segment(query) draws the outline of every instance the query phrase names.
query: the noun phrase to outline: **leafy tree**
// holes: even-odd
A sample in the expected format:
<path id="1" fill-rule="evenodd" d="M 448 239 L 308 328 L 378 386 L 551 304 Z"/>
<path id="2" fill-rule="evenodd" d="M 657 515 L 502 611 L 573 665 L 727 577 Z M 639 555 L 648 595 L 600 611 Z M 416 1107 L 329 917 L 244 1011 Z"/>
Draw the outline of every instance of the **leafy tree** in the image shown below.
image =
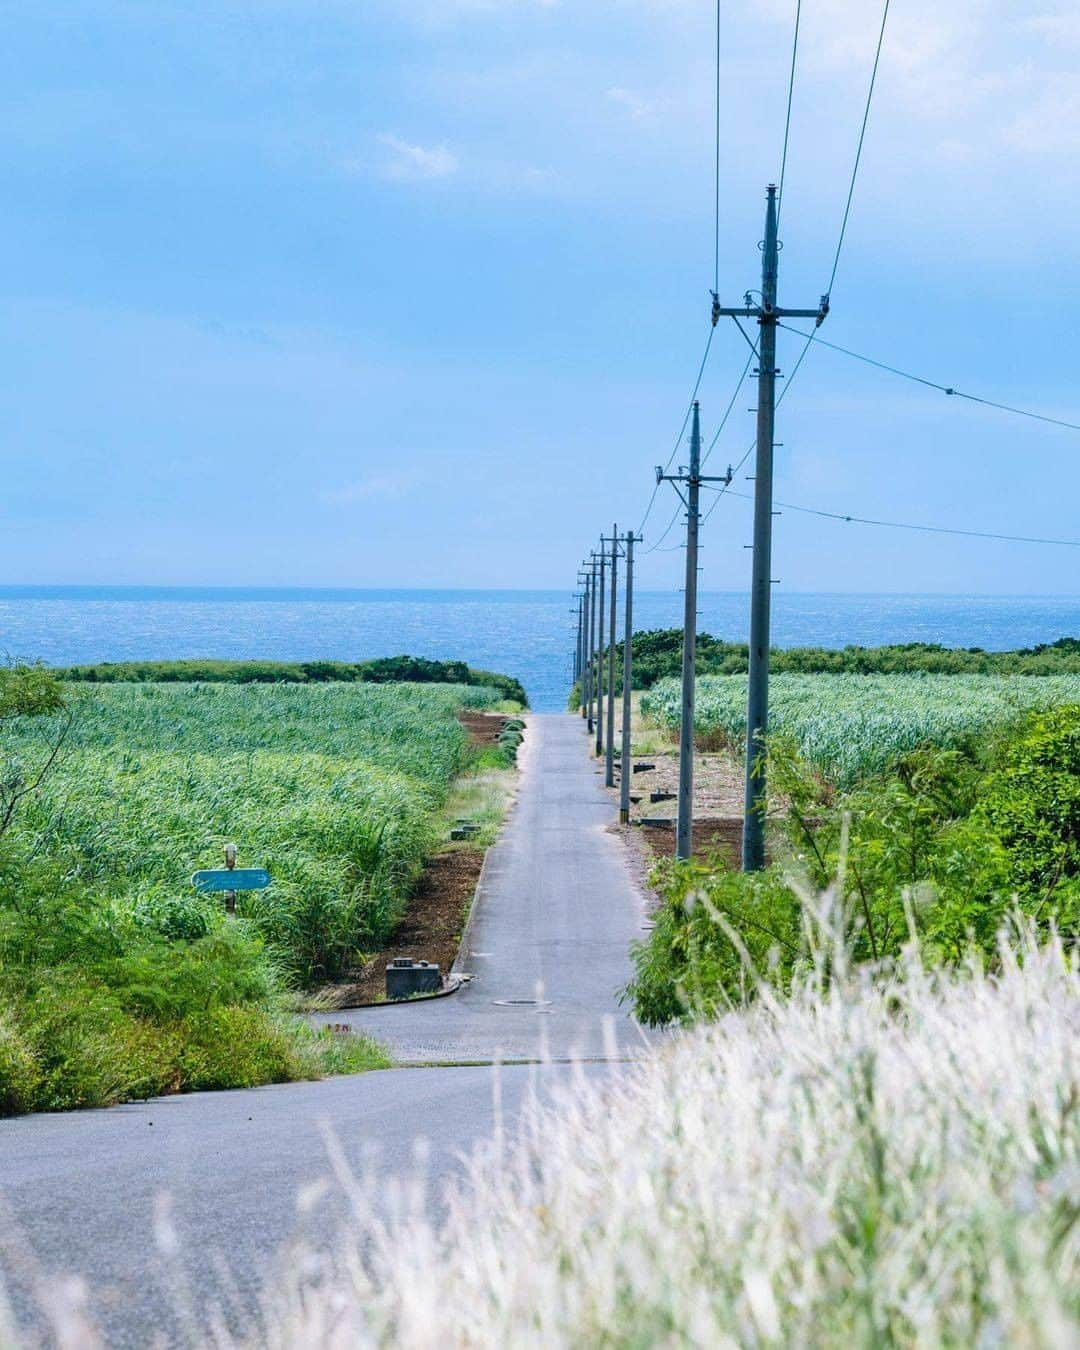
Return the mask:
<path id="1" fill-rule="evenodd" d="M 0 838 L 11 826 L 21 803 L 40 788 L 58 760 L 74 721 L 72 710 L 66 705 L 62 686 L 54 673 L 39 665 L 13 664 L 0 669 Z M 4 745 L 4 726 L 17 718 L 41 718 L 46 725 L 39 756 L 29 760 L 23 755 L 8 752 Z"/>

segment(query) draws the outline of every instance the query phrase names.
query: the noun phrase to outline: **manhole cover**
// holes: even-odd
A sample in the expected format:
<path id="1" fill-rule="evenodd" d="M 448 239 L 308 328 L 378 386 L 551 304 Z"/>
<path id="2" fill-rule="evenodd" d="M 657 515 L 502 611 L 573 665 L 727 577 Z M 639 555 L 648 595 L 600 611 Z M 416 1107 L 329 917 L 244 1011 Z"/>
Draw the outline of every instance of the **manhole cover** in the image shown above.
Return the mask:
<path id="1" fill-rule="evenodd" d="M 507 999 L 497 999 L 492 1002 L 499 1006 L 527 1006 L 546 1007 L 550 1006 L 550 1001 L 534 998 L 509 998 Z"/>

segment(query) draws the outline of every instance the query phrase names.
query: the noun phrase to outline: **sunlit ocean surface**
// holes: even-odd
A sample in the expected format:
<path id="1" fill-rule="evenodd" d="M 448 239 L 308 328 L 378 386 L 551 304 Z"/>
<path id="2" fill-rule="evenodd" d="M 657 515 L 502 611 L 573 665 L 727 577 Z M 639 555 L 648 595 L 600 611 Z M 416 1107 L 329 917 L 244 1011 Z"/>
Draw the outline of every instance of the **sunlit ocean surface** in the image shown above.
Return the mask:
<path id="1" fill-rule="evenodd" d="M 573 642 L 571 600 L 566 593 L 539 591 L 353 591 L 153 588 L 0 587 L 0 655 L 60 664 L 133 659 L 230 658 L 355 660 L 406 653 L 440 659 L 463 659 L 472 665 L 514 675 L 526 685 L 534 709 L 548 711 L 565 707 Z M 778 646 L 816 645 L 833 648 L 910 640 L 1002 650 L 1080 634 L 1080 597 L 1019 597 L 840 594 L 778 594 L 774 598 L 774 638 Z M 749 597 L 736 593 L 700 594 L 700 628 L 726 640 L 746 640 Z M 682 595 L 674 591 L 635 595 L 635 629 L 674 627 L 681 622 Z"/>

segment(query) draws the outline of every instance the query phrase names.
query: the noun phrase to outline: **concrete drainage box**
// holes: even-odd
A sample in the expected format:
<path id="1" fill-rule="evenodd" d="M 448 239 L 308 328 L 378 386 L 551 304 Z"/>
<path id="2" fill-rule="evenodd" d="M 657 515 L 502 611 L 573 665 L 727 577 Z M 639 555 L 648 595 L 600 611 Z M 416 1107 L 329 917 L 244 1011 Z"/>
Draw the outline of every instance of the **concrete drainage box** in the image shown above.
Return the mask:
<path id="1" fill-rule="evenodd" d="M 395 958 L 386 967 L 386 997 L 391 1000 L 409 997 L 417 994 L 438 992 L 441 987 L 440 969 L 438 965 L 422 961 L 415 961 L 408 958 Z"/>

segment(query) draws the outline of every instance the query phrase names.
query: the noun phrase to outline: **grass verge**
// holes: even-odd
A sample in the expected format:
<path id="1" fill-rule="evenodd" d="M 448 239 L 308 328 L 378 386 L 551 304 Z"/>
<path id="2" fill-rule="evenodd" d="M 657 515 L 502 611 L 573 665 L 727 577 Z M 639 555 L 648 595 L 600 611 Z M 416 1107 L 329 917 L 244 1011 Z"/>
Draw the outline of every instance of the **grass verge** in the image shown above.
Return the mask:
<path id="1" fill-rule="evenodd" d="M 646 1345 L 978 1346 L 1071 1347 L 1079 1334 L 1080 1092 L 1075 1047 L 1080 1028 L 1078 967 L 1056 938 L 1039 945 L 1031 928 L 1003 947 L 993 976 L 976 957 L 958 969 L 930 974 L 910 949 L 896 966 L 871 973 L 848 966 L 826 899 L 815 920 L 816 965 L 784 996 L 761 986 L 755 1007 L 675 1038 L 663 1051 L 607 1081 L 579 1079 L 554 1107 L 532 1108 L 516 1143 L 497 1137 L 473 1154 L 464 1184 L 447 1193 L 445 1221 L 432 1220 L 422 1185 L 388 1222 L 379 1179 L 354 1182 L 332 1142 L 332 1156 L 349 1191 L 354 1224 L 330 1254 L 289 1252 L 251 1341 L 281 1347 L 341 1344 L 434 1347 L 447 1344 L 640 1347 Z"/>

